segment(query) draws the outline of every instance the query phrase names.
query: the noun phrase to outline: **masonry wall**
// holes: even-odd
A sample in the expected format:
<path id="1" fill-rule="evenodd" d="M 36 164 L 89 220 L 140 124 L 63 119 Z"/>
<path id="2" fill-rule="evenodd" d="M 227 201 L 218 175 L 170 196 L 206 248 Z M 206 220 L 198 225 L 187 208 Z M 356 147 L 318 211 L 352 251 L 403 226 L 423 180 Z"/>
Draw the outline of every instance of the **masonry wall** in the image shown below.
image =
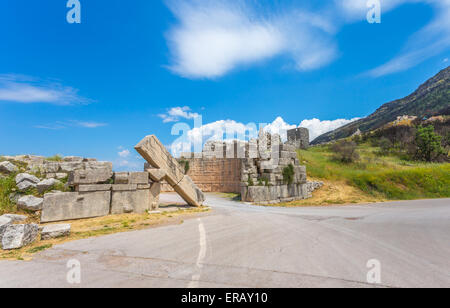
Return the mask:
<path id="1" fill-rule="evenodd" d="M 192 159 L 184 159 L 189 161 L 189 166 L 190 168 L 188 174 L 197 186 L 204 192 L 241 193 L 241 159 L 233 158 L 230 159 L 226 158 L 212 158 L 208 159 L 190 158 Z"/>

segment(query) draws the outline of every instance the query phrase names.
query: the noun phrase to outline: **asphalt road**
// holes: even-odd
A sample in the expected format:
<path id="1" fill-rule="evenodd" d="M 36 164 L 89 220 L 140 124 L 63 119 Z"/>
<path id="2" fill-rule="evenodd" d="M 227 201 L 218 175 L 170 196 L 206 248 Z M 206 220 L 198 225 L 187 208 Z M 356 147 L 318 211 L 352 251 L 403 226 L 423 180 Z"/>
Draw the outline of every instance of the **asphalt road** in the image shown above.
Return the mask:
<path id="1" fill-rule="evenodd" d="M 268 208 L 251 206 L 222 199 L 215 195 L 208 195 L 207 200 L 213 211 L 196 218 L 186 220 L 182 225 L 174 225 L 77 241 L 57 246 L 36 256 L 33 261 L 0 261 L 0 287 L 207 287 L 450 287 L 450 199 L 397 202 L 379 204 L 314 208 Z M 367 266 L 369 260 L 379 261 L 381 284 L 368 284 L 367 275 L 370 270 Z M 69 259 L 80 263 L 80 284 L 70 284 L 67 279 Z M 175 195 L 164 195 L 165 200 L 176 199 Z"/>

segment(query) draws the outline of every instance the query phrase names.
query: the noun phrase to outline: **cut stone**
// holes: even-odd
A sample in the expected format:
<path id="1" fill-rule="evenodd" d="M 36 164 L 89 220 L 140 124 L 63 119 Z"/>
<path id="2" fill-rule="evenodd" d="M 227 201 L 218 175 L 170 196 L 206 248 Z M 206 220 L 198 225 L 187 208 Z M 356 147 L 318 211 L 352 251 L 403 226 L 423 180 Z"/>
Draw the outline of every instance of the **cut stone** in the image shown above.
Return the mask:
<path id="1" fill-rule="evenodd" d="M 59 221 L 81 219 L 105 216 L 109 214 L 111 197 L 111 194 L 108 190 L 103 192 L 85 192 L 53 193 L 45 195 L 41 217 L 41 221 L 42 223 Z"/>
<path id="2" fill-rule="evenodd" d="M 15 165 L 10 162 L 6 161 L 0 163 L 0 172 L 3 172 L 8 174 L 16 172 L 20 171 L 19 170 Z"/>
<path id="3" fill-rule="evenodd" d="M 19 199 L 17 204 L 18 208 L 25 210 L 32 211 L 38 211 L 42 209 L 43 203 L 43 199 L 32 196 L 24 196 Z"/>
<path id="4" fill-rule="evenodd" d="M 41 232 L 41 240 L 45 240 L 62 237 L 70 235 L 71 229 L 71 225 L 69 224 L 57 224 L 53 225 L 50 225 L 44 226 Z"/>
<path id="5" fill-rule="evenodd" d="M 0 216 L 0 242 L 1 242 L 3 235 L 8 225 L 10 225 L 13 221 L 12 219 L 7 217 L 4 215 L 2 216 Z"/>
<path id="6" fill-rule="evenodd" d="M 5 250 L 17 249 L 25 246 L 35 241 L 37 237 L 39 232 L 39 228 L 37 224 L 22 224 L 20 225 L 8 225 L 3 235 L 2 240 L 2 248 Z"/>
<path id="7" fill-rule="evenodd" d="M 63 158 L 63 161 L 68 162 L 83 162 L 83 158 L 82 157 L 72 156 L 68 156 Z"/>
<path id="8" fill-rule="evenodd" d="M 112 187 L 112 191 L 133 191 L 137 190 L 137 184 L 113 184 Z"/>
<path id="9" fill-rule="evenodd" d="M 38 183 L 36 187 L 39 193 L 42 193 L 50 189 L 54 186 L 58 184 L 60 184 L 62 183 L 58 180 L 51 178 L 52 179 L 47 179 L 42 181 Z"/>
<path id="10" fill-rule="evenodd" d="M 144 213 L 150 209 L 150 190 L 119 191 L 114 191 L 114 189 L 112 193 L 111 210 L 111 214 L 136 213 L 140 214 Z"/>
<path id="11" fill-rule="evenodd" d="M 151 210 L 156 210 L 159 208 L 159 204 L 161 191 L 161 183 L 157 182 L 151 184 L 150 193 L 150 204 Z"/>
<path id="12" fill-rule="evenodd" d="M 135 148 L 142 157 L 154 168 L 161 169 L 167 173 L 166 180 L 175 190 L 189 205 L 198 207 L 201 206 L 205 199 L 203 194 L 199 188 L 195 185 L 189 177 L 185 175 L 183 170 L 177 161 L 167 150 L 156 137 L 153 135 L 144 138 Z"/>
<path id="13" fill-rule="evenodd" d="M 27 218 L 27 216 L 23 215 L 9 214 L 5 214 L 1 216 L 0 217 L 3 217 L 11 219 L 12 222 L 16 222 L 25 221 Z"/>
<path id="14" fill-rule="evenodd" d="M 77 191 L 80 192 L 86 192 L 105 191 L 110 191 L 112 186 L 111 184 L 94 184 L 90 185 L 81 185 L 77 186 Z"/>
<path id="15" fill-rule="evenodd" d="M 115 173 L 114 174 L 114 184 L 128 184 L 129 182 L 129 173 L 127 172 L 117 172 Z"/>
<path id="16" fill-rule="evenodd" d="M 129 184 L 148 184 L 149 182 L 149 176 L 148 172 L 130 172 L 129 177 Z"/>
<path id="17" fill-rule="evenodd" d="M 80 170 L 84 168 L 84 166 L 82 162 L 81 161 L 79 162 L 64 162 L 60 164 L 61 171 L 67 173 L 72 172 L 76 170 Z"/>
<path id="18" fill-rule="evenodd" d="M 70 173 L 68 181 L 69 185 L 92 184 L 99 184 L 108 182 L 112 178 L 113 174 L 112 172 L 112 168 L 101 168 L 103 169 L 80 170 L 76 170 Z"/>
<path id="19" fill-rule="evenodd" d="M 165 179 L 166 175 L 166 173 L 164 170 L 158 169 L 147 169 L 147 171 L 149 174 L 152 181 L 156 182 L 160 182 Z"/>

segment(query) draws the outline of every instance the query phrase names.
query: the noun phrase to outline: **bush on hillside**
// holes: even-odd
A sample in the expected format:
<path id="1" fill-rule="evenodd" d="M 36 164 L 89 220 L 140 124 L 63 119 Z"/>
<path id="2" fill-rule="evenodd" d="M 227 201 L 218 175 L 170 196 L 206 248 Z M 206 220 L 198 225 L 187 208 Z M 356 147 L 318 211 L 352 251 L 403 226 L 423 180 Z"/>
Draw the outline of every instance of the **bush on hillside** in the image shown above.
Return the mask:
<path id="1" fill-rule="evenodd" d="M 419 126 L 417 130 L 416 139 L 416 147 L 417 145 L 416 154 L 416 158 L 419 160 L 430 162 L 439 160 L 440 156 L 444 155 L 444 151 L 441 144 L 442 137 L 436 134 L 434 130 L 434 126 L 432 125 L 426 126 L 428 127 Z"/>
<path id="2" fill-rule="evenodd" d="M 342 141 L 337 142 L 331 146 L 331 150 L 335 153 L 335 158 L 340 161 L 346 163 L 350 163 L 359 160 L 359 155 L 357 152 L 357 144 L 353 141 L 342 140 Z"/>

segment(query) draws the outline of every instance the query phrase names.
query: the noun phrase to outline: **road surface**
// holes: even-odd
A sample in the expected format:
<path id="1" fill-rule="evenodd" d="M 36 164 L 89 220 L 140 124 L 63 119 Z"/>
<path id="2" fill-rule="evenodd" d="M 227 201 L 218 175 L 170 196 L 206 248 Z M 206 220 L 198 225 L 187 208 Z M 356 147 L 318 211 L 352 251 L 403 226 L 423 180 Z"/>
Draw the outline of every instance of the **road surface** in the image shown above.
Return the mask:
<path id="1" fill-rule="evenodd" d="M 274 208 L 258 207 L 235 202 L 210 194 L 206 200 L 213 210 L 196 218 L 186 220 L 183 224 L 117 234 L 66 243 L 41 253 L 31 261 L 0 261 L 0 287 L 206 287 L 373 287 L 368 283 L 367 276 L 369 271 L 381 280 L 380 287 L 450 287 L 450 199 L 393 202 L 380 204 L 310 208 Z M 69 259 L 80 263 L 80 284 L 70 284 L 67 279 Z M 379 262 L 380 268 L 367 268 L 368 261 Z M 166 200 L 177 198 L 173 195 L 165 195 Z"/>

